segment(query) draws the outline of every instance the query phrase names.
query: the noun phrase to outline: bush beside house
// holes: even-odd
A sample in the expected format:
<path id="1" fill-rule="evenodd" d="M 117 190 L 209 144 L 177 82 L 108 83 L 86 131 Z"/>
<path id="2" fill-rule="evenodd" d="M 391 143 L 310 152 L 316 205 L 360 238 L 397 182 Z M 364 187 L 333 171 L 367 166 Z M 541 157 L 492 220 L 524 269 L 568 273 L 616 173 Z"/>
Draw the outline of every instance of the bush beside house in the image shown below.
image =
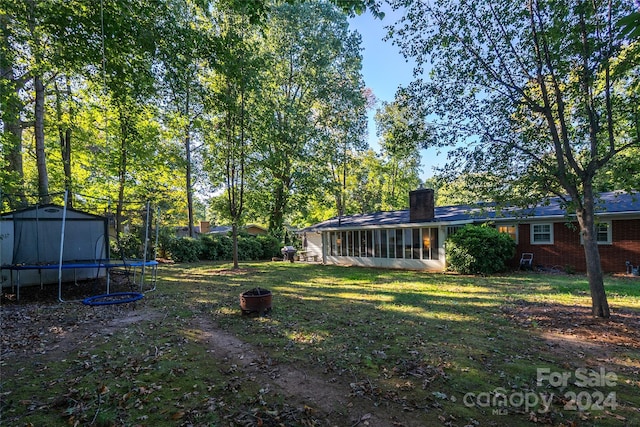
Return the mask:
<path id="1" fill-rule="evenodd" d="M 493 227 L 468 225 L 450 235 L 445 244 L 448 269 L 463 274 L 491 274 L 506 271 L 509 260 L 514 257 L 516 245 L 514 241 L 509 235 L 500 232 Z"/>

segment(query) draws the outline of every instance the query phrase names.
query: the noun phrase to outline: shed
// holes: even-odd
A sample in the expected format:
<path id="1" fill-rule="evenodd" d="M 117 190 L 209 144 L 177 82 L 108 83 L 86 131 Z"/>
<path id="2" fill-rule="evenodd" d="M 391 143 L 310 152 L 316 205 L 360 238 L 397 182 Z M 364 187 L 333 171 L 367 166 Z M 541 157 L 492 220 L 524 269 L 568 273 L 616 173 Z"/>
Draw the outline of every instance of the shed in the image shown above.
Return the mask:
<path id="1" fill-rule="evenodd" d="M 6 213 L 0 215 L 0 282 L 3 287 L 11 285 L 13 271 L 20 271 L 20 281 L 21 285 L 55 283 L 59 280 L 58 267 L 61 261 L 63 266 L 76 265 L 80 267 L 62 269 L 63 281 L 100 277 L 104 277 L 105 271 L 100 268 L 100 261 L 108 258 L 108 218 L 73 209 L 51 204 L 46 204 Z M 62 247 L 62 258 L 60 253 Z"/>

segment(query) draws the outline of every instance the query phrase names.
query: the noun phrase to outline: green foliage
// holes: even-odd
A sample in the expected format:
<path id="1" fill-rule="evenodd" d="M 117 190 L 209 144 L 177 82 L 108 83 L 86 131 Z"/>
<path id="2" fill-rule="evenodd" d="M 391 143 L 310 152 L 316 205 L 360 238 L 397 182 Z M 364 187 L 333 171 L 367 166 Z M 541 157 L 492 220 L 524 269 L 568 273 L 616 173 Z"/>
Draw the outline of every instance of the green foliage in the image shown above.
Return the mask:
<path id="1" fill-rule="evenodd" d="M 226 235 L 204 235 L 201 237 L 202 249 L 201 258 L 207 260 L 228 260 L 232 259 L 233 247 L 232 239 Z"/>
<path id="2" fill-rule="evenodd" d="M 515 255 L 515 243 L 509 235 L 501 233 L 492 227 L 467 225 L 448 238 L 445 245 L 448 264 L 448 269 L 464 274 L 490 274 L 505 271 L 507 267 L 506 262 Z"/>
<path id="3" fill-rule="evenodd" d="M 262 252 L 260 258 L 261 259 L 269 260 L 273 257 L 277 257 L 281 256 L 280 250 L 282 245 L 278 238 L 272 235 L 266 234 L 268 235 L 259 235 L 254 238 L 260 243 L 262 248 Z"/>
<path id="4" fill-rule="evenodd" d="M 263 249 L 262 245 L 255 237 L 249 236 L 238 236 L 238 259 L 245 261 L 254 260 L 258 260 L 262 258 L 263 254 Z"/>
<path id="5" fill-rule="evenodd" d="M 143 254 L 143 240 L 141 237 L 140 230 L 134 228 L 133 232 L 127 233 L 121 233 L 118 239 L 114 239 L 110 240 L 111 252 L 111 257 L 116 259 L 120 258 L 125 259 L 141 259 Z"/>
<path id="6" fill-rule="evenodd" d="M 269 235 L 252 236 L 242 232 L 238 237 L 238 259 L 243 261 L 256 260 L 266 260 L 272 257 L 280 255 L 280 249 L 281 245 L 278 239 Z M 204 235 L 200 239 L 201 247 L 200 259 L 204 260 L 221 261 L 228 261 L 232 259 L 233 255 L 233 241 L 231 237 L 227 235 Z"/>
<path id="7" fill-rule="evenodd" d="M 202 245 L 201 240 L 189 237 L 182 237 L 171 240 L 169 249 L 172 259 L 177 262 L 195 262 L 199 260 L 199 256 L 202 252 Z"/>
<path id="8" fill-rule="evenodd" d="M 172 227 L 160 227 L 158 234 L 158 248 L 157 255 L 162 258 L 169 258 L 171 242 L 176 238 L 175 233 L 175 229 Z"/>

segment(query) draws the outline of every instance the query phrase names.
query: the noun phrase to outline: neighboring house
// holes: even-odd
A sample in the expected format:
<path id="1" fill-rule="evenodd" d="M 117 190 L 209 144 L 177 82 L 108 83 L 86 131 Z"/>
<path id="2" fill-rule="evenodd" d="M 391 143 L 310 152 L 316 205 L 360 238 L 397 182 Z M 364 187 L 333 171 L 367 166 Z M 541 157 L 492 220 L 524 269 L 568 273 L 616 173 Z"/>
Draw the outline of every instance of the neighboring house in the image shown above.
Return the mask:
<path id="1" fill-rule="evenodd" d="M 533 266 L 557 266 L 578 271 L 586 271 L 583 249 L 575 215 L 567 216 L 561 206 L 559 198 L 553 198 L 530 209 L 503 209 L 497 214 L 492 204 L 434 207 L 434 190 L 420 189 L 410 192 L 410 209 L 404 210 L 337 217 L 300 230 L 306 241 L 306 253 L 318 255 L 324 263 L 407 269 L 442 271 L 446 266 L 444 243 L 448 235 L 467 224 L 480 224 L 489 222 L 501 231 L 510 234 L 517 243 L 517 251 L 511 265 L 518 267 L 522 253 L 533 253 Z M 620 192 L 609 192 L 600 195 L 597 208 L 598 236 L 602 266 L 605 272 L 626 272 L 627 261 L 636 266 L 640 263 L 640 193 L 631 194 Z"/>
<path id="2" fill-rule="evenodd" d="M 254 224 L 250 224 L 239 228 L 240 230 L 245 232 L 250 235 L 254 236 L 267 234 L 268 230 L 260 226 Z M 215 226 L 209 228 L 208 234 L 230 234 L 232 231 L 232 226 Z"/>
<path id="3" fill-rule="evenodd" d="M 208 221 L 201 221 L 199 225 L 194 226 L 194 230 L 196 234 L 220 234 L 222 235 L 231 234 L 232 230 L 232 226 L 211 226 Z M 267 234 L 268 230 L 260 226 L 254 224 L 250 224 L 239 228 L 241 230 L 253 236 Z M 176 235 L 179 237 L 185 237 L 189 235 L 188 231 L 188 227 L 184 226 L 176 227 Z"/>

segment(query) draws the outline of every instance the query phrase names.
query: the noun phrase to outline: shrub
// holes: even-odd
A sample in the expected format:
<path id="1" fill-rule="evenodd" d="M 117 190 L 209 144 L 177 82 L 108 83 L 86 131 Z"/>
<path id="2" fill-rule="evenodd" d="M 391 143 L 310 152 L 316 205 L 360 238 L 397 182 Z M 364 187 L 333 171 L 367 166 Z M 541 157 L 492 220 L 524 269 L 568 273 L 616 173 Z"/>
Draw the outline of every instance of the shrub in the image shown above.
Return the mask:
<path id="1" fill-rule="evenodd" d="M 280 255 L 280 242 L 273 236 L 268 235 L 252 236 L 246 233 L 241 232 L 238 236 L 238 256 L 239 260 L 252 260 L 271 259 L 271 257 Z M 228 261 L 233 258 L 233 240 L 231 236 L 225 235 L 204 235 L 200 237 L 201 247 L 200 259 L 207 260 L 217 260 Z"/>
<path id="2" fill-rule="evenodd" d="M 195 262 L 199 260 L 199 257 L 202 252 L 202 242 L 198 239 L 187 237 L 182 237 L 171 240 L 169 247 L 169 251 L 173 260 L 177 262 Z"/>
<path id="3" fill-rule="evenodd" d="M 231 236 L 216 234 L 218 235 L 205 235 L 201 237 L 202 247 L 202 253 L 201 255 L 202 259 L 211 260 L 231 260 L 233 251 Z"/>
<path id="4" fill-rule="evenodd" d="M 265 235 L 260 235 L 256 236 L 256 240 L 261 244 L 262 250 L 261 259 L 269 260 L 273 257 L 280 257 L 281 255 L 280 250 L 282 246 L 280 240 L 276 237 L 272 235 L 269 234 Z"/>
<path id="5" fill-rule="evenodd" d="M 142 238 L 138 235 L 138 230 L 135 230 L 130 233 L 121 233 L 118 239 L 113 239 L 110 241 L 111 249 L 111 257 L 116 259 L 121 258 L 125 259 L 142 258 L 143 250 Z"/>
<path id="6" fill-rule="evenodd" d="M 263 248 L 259 241 L 255 237 L 251 236 L 238 236 L 238 260 L 256 260 L 261 259 L 263 252 Z"/>
<path id="7" fill-rule="evenodd" d="M 448 269 L 464 274 L 491 274 L 507 270 L 507 261 L 513 258 L 515 254 L 515 241 L 508 235 L 488 226 L 477 226 L 467 225 L 448 238 L 446 242 L 446 256 L 448 264 Z"/>
<path id="8" fill-rule="evenodd" d="M 158 242 L 157 255 L 162 258 L 169 258 L 171 242 L 176 238 L 175 233 L 175 229 L 172 227 L 160 227 L 158 234 Z"/>

